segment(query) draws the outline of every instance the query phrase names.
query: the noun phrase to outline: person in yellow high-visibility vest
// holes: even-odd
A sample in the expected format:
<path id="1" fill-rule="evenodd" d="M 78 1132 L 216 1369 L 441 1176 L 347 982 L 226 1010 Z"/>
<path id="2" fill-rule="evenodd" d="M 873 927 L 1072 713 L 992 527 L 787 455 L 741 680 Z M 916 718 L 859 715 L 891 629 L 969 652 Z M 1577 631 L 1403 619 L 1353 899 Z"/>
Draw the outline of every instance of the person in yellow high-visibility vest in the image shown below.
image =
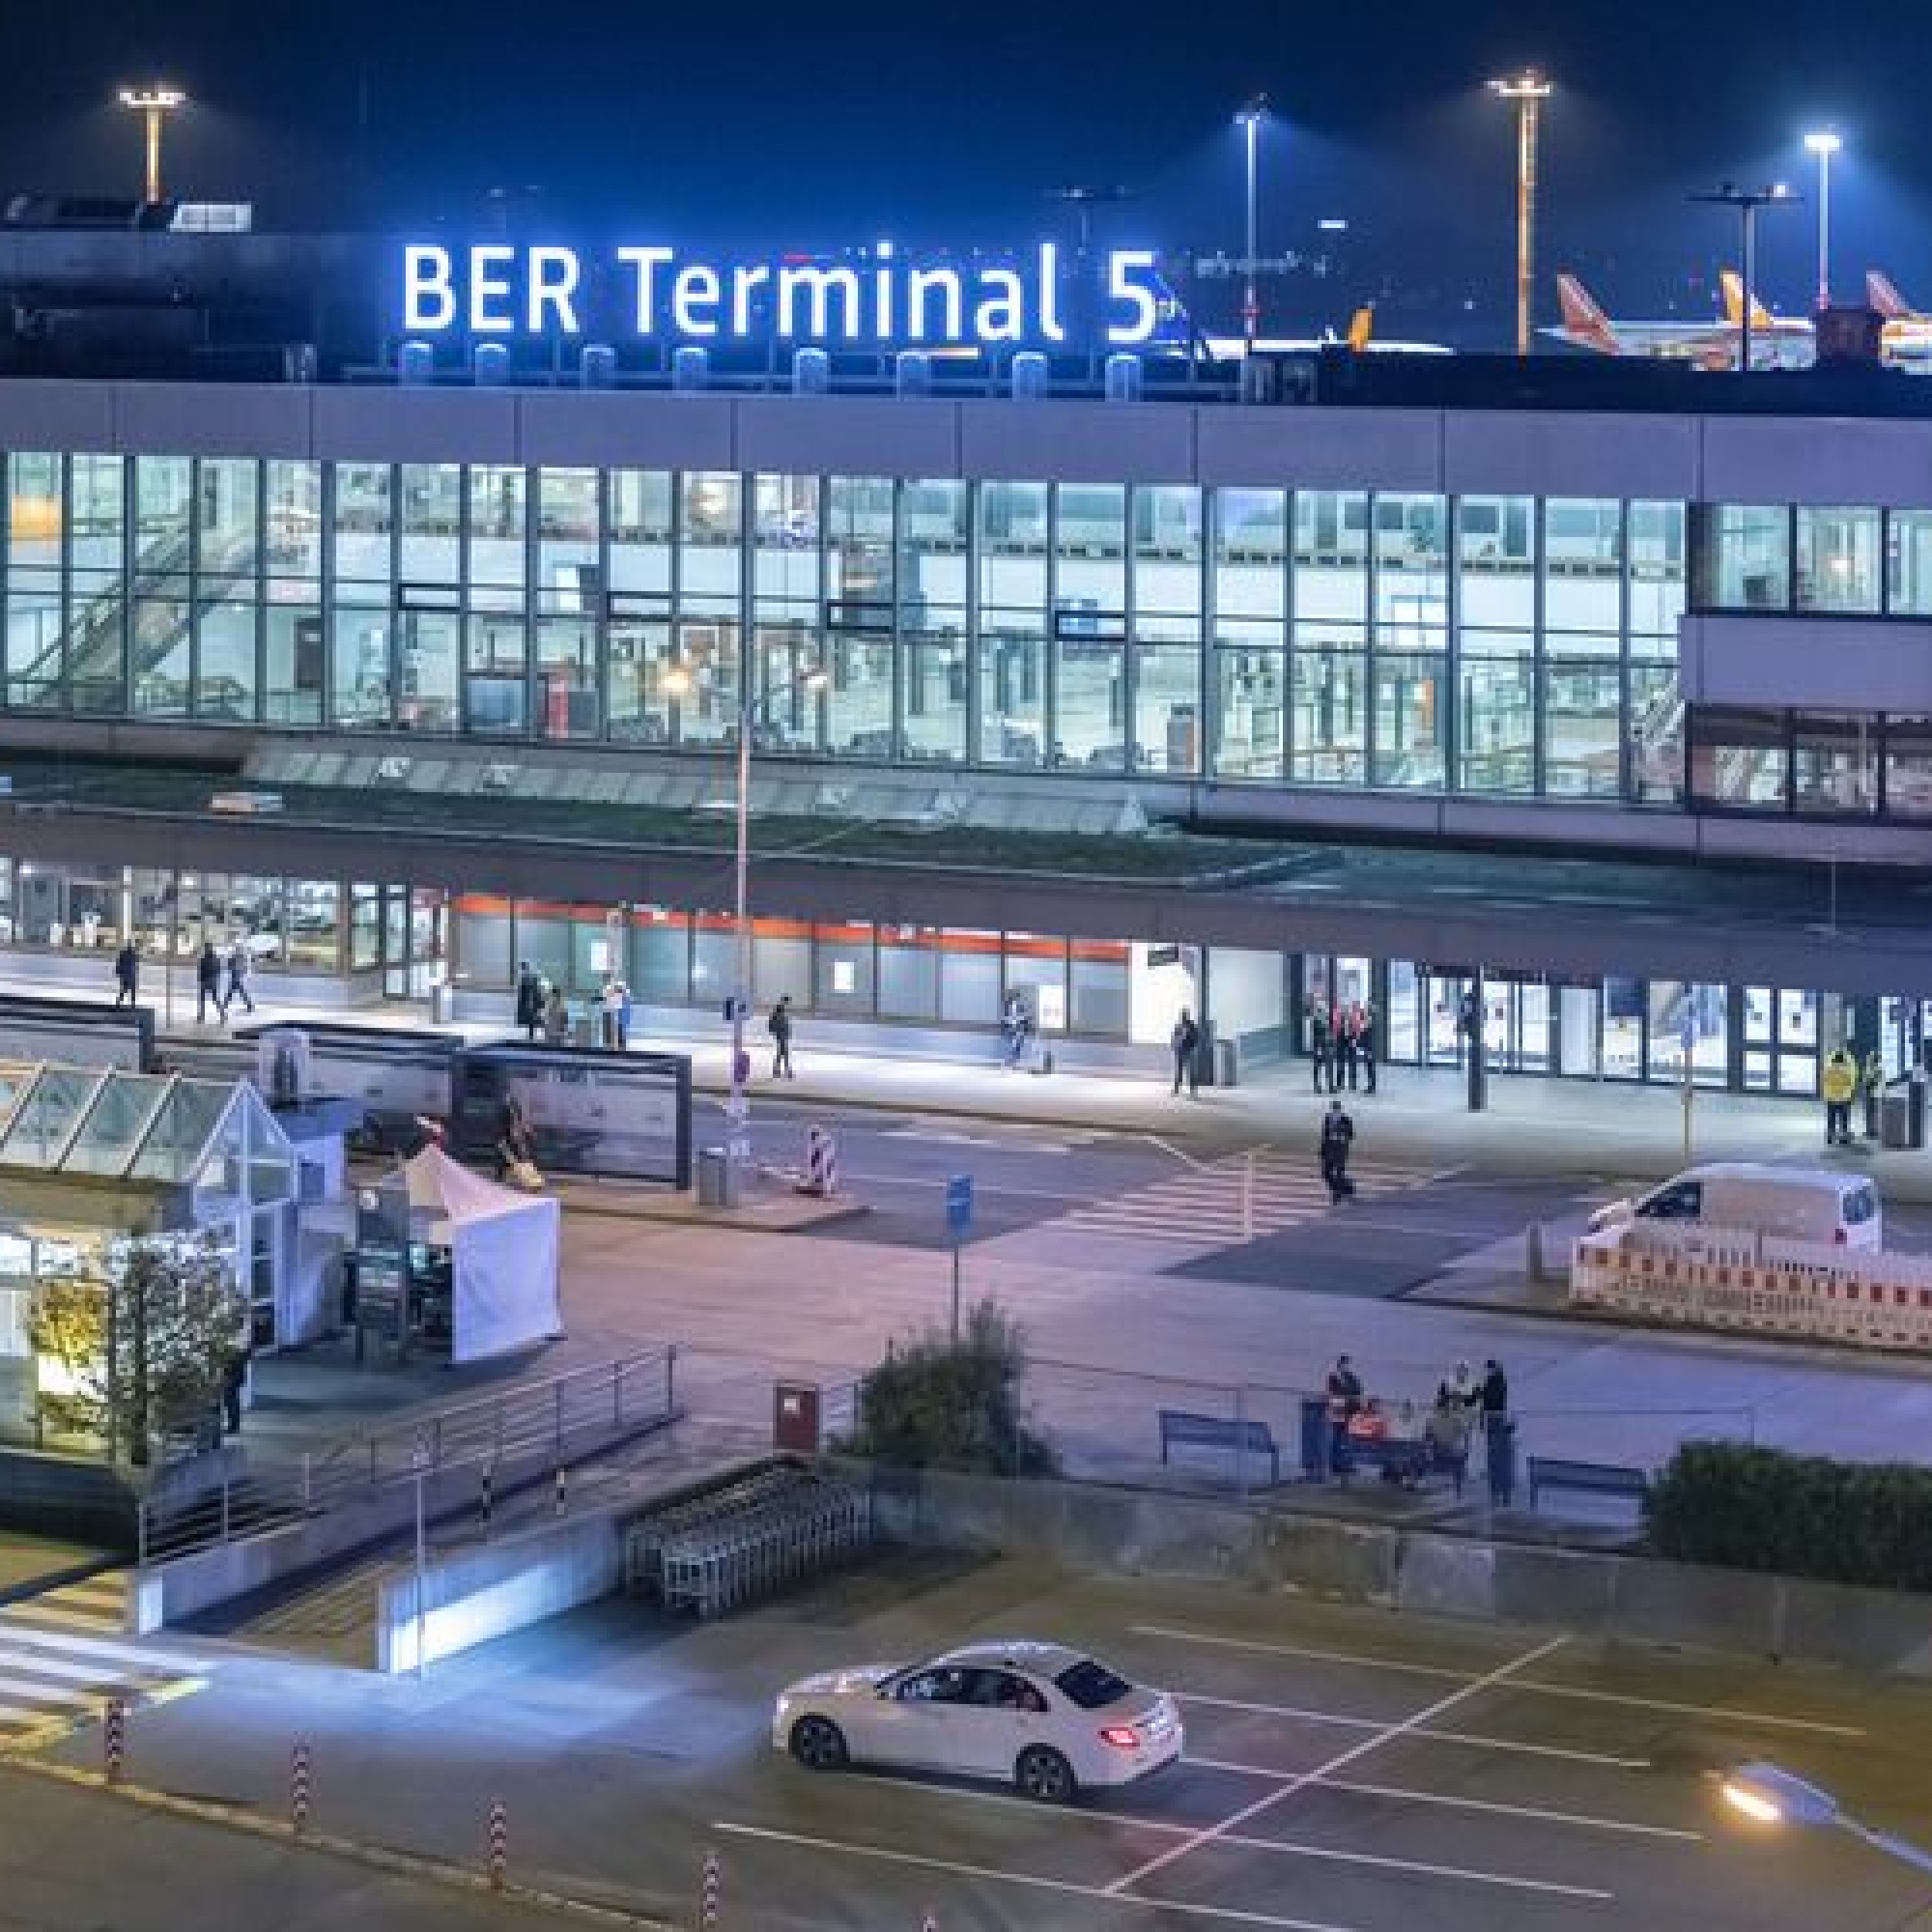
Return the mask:
<path id="1" fill-rule="evenodd" d="M 1859 1089 L 1859 1065 L 1848 1046 L 1842 1043 L 1828 1058 L 1822 1070 L 1821 1089 L 1826 1105 L 1826 1145 L 1852 1145 L 1850 1108 Z"/>

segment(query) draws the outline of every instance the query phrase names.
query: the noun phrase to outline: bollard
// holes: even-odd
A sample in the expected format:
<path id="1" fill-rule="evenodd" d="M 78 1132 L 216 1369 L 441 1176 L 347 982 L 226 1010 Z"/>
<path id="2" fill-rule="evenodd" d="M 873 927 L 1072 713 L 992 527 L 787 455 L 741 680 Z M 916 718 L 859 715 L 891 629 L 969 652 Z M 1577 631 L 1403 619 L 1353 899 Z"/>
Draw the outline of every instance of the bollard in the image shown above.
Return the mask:
<path id="1" fill-rule="evenodd" d="M 722 1892 L 722 1874 L 719 1857 L 715 1850 L 706 1852 L 702 1868 L 700 1894 L 699 1926 L 706 1932 L 721 1925 Z"/>
<path id="2" fill-rule="evenodd" d="M 488 1840 L 488 1870 L 491 1889 L 500 1891 L 504 1889 L 507 1847 L 507 1829 L 506 1812 L 502 1801 L 493 1802 L 489 1816 Z"/>
<path id="3" fill-rule="evenodd" d="M 290 1809 L 292 1832 L 298 1835 L 303 1834 L 307 1827 L 310 1805 L 310 1751 L 306 1743 L 298 1742 L 293 1747 L 291 1758 Z"/>
<path id="4" fill-rule="evenodd" d="M 494 1467 L 486 1465 L 482 1472 L 481 1483 L 479 1520 L 482 1532 L 487 1535 L 492 1528 L 493 1510 Z"/>
<path id="5" fill-rule="evenodd" d="M 554 1480 L 554 1514 L 559 1517 L 565 1514 L 568 1506 L 567 1493 L 567 1479 L 565 1467 L 559 1463 L 555 1471 Z"/>
<path id="6" fill-rule="evenodd" d="M 109 1785 L 121 1782 L 125 1759 L 125 1737 L 128 1707 L 125 1700 L 117 1696 L 109 1699 L 105 1707 L 103 1724 L 103 1740 L 105 1777 Z"/>

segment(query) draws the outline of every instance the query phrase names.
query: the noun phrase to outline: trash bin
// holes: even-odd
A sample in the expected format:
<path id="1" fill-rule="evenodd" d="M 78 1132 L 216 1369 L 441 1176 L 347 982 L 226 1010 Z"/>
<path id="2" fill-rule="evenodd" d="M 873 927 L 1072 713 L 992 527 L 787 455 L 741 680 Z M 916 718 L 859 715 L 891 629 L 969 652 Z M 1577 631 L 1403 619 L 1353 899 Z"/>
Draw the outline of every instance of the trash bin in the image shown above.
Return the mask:
<path id="1" fill-rule="evenodd" d="M 1917 1142 L 1913 1137 L 1911 1083 L 1900 1078 L 1889 1084 L 1882 1095 L 1879 1138 L 1881 1147 L 1887 1150 L 1905 1150 L 1922 1144 L 1922 1137 Z"/>
<path id="2" fill-rule="evenodd" d="M 1212 1084 L 1219 1088 L 1236 1088 L 1239 1083 L 1240 1058 L 1238 1038 L 1217 1037 L 1213 1044 Z"/>
<path id="3" fill-rule="evenodd" d="M 699 1206 L 723 1208 L 736 1205 L 736 1193 L 733 1170 L 725 1148 L 713 1147 L 700 1150 L 697 1158 L 697 1198 Z"/>
<path id="4" fill-rule="evenodd" d="M 1505 1508 L 1512 1502 L 1516 1484 L 1516 1425 L 1513 1419 L 1499 1413 L 1485 1416 L 1486 1454 L 1488 1481 L 1492 1504 Z"/>
<path id="5" fill-rule="evenodd" d="M 774 1386 L 773 1447 L 777 1452 L 816 1457 L 823 1446 L 821 1429 L 821 1390 L 819 1384 L 780 1379 Z"/>
<path id="6" fill-rule="evenodd" d="M 1318 1397 L 1303 1397 L 1300 1404 L 1300 1457 L 1303 1479 L 1310 1482 L 1323 1482 L 1329 1473 L 1331 1433 L 1326 1401 Z"/>

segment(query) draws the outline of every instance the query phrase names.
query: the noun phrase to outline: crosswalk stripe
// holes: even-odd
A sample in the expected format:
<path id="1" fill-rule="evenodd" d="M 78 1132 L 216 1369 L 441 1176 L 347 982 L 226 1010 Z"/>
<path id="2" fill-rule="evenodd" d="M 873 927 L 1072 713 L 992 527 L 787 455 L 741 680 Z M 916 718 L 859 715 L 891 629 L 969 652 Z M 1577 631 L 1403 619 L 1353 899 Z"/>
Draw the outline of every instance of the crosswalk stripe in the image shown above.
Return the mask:
<path id="1" fill-rule="evenodd" d="M 54 1653 L 109 1663 L 122 1668 L 197 1673 L 206 1667 L 203 1660 L 157 1651 L 140 1645 L 77 1635 L 64 1631 L 44 1630 L 18 1623 L 10 1615 L 0 1617 L 0 1662 L 16 1660 L 22 1655 Z"/>
<path id="2" fill-rule="evenodd" d="M 1050 1224 L 1079 1233 L 1122 1235 L 1140 1238 L 1228 1244 L 1279 1232 L 1332 1210 L 1327 1188 L 1310 1160 L 1263 1150 L 1251 1155 L 1233 1155 L 1157 1179 L 1127 1195 L 1081 1204 Z M 1430 1177 L 1410 1169 L 1353 1163 L 1350 1170 L 1359 1196 L 1388 1195 L 1427 1185 Z"/>

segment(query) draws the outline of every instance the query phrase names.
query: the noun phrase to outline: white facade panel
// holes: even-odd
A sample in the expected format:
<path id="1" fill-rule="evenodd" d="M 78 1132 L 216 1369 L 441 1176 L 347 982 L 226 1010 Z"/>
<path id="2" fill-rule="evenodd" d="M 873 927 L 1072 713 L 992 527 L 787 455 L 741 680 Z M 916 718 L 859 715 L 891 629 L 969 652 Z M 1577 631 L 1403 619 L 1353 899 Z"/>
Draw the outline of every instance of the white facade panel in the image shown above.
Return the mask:
<path id="1" fill-rule="evenodd" d="M 1932 624 L 1792 617 L 1706 615 L 1684 617 L 1680 631 L 1681 690 L 1689 702 L 1755 707 L 1782 707 L 1837 712 L 1881 711 L 1918 715 L 1932 713 Z"/>
<path id="2" fill-rule="evenodd" d="M 1697 420 L 1687 417 L 1573 412 L 1455 412 L 1444 416 L 1443 488 L 1456 493 L 1535 495 L 1575 497 L 1618 497 L 1690 500 L 1699 496 Z"/>
<path id="3" fill-rule="evenodd" d="M 947 478 L 956 475 L 960 457 L 957 405 L 949 402 L 908 397 L 772 396 L 743 399 L 736 404 L 739 468 L 759 472 Z"/>
<path id="4" fill-rule="evenodd" d="M 1199 480 L 1206 485 L 1436 492 L 1442 488 L 1442 415 L 1439 412 L 1397 409 L 1220 408 L 1199 410 Z"/>
<path id="5" fill-rule="evenodd" d="M 1932 422 L 1814 418 L 1706 417 L 1700 419 L 1704 449 L 1702 497 L 1717 502 L 1921 507 L 1932 504 Z"/>
<path id="6" fill-rule="evenodd" d="M 1131 404 L 1068 400 L 987 401 L 958 403 L 962 474 L 973 477 L 1110 483 L 1187 483 L 1195 479 L 1195 410 L 1155 403 Z"/>

